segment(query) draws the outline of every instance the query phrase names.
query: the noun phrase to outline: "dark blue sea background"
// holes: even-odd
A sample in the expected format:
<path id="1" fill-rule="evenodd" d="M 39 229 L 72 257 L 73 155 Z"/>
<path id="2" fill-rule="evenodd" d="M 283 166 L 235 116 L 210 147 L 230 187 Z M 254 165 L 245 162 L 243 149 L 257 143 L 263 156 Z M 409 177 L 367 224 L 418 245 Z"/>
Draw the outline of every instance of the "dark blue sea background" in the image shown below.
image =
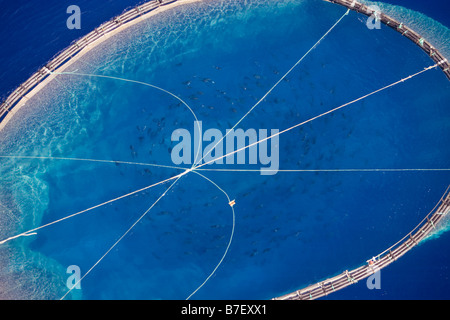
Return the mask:
<path id="1" fill-rule="evenodd" d="M 234 238 L 227 256 L 217 271 L 192 299 L 269 299 L 356 267 L 399 240 L 417 225 L 434 206 L 450 183 L 450 172 L 389 172 L 279 173 L 270 177 L 251 172 L 202 172 L 236 200 Z M 176 94 L 192 107 L 206 128 L 228 129 L 346 12 L 342 7 L 318 0 L 265 2 L 246 7 L 243 1 L 205 1 L 200 4 L 178 8 L 130 28 L 115 40 L 99 46 L 71 67 L 72 71 L 121 77 L 151 83 Z M 193 116 L 179 101 L 161 91 L 131 83 L 85 76 L 60 75 L 26 108 L 21 109 L 0 138 L 0 155 L 69 157 L 117 160 L 170 165 L 171 134 L 177 128 L 193 129 Z M 450 85 L 441 70 L 431 70 L 401 85 L 280 136 L 280 169 L 450 168 Z M 185 176 L 82 282 L 82 290 L 74 290 L 68 299 L 185 299 L 206 279 L 224 254 L 232 227 L 232 213 L 223 193 L 203 178 L 192 173 Z M 239 127 L 244 128 L 284 129 L 428 67 L 434 63 L 413 43 L 385 26 L 376 31 L 365 28 L 365 18 L 352 12 Z M 0 240 L 178 174 L 180 170 L 119 164 L 23 159 L 0 159 L 0 212 L 6 219 L 0 231 Z M 37 236 L 18 239 L 0 248 L 0 298 L 58 299 L 66 292 L 67 266 L 78 265 L 83 275 L 169 186 L 165 184 L 38 232 Z M 0 44 L 0 95 L 2 99 L 63 49 L 95 27 L 143 1 L 79 1 L 0 1 Z M 443 232 L 425 242 L 381 272 L 381 290 L 369 290 L 364 281 L 323 299 L 450 299 L 450 232 Z M 419 1 L 388 1 L 421 13 L 450 28 L 448 0 Z M 82 13 L 81 31 L 66 28 L 68 5 L 79 5 Z M 231 168 L 260 169 L 251 165 Z"/>

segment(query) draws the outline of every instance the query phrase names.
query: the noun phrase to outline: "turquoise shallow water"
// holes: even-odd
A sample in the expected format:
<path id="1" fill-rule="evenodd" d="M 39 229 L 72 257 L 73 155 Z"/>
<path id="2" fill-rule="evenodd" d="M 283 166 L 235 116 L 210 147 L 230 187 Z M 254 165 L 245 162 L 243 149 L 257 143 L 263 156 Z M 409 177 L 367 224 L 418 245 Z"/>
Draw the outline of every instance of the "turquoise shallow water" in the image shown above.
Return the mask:
<path id="1" fill-rule="evenodd" d="M 263 176 L 253 172 L 204 172 L 235 199 L 236 227 L 232 244 L 223 264 L 194 298 L 203 299 L 269 299 L 358 265 L 404 236 L 428 213 L 447 187 L 450 174 L 441 172 L 365 173 L 279 173 L 273 176 Z M 69 69 L 79 73 L 107 75 L 146 82 L 168 90 L 188 103 L 203 123 L 204 129 L 217 128 L 223 132 L 233 126 L 280 78 L 346 11 L 341 7 L 319 1 L 292 0 L 274 3 L 269 1 L 206 1 L 167 12 L 135 26 L 95 49 Z M 1 138 L 0 154 L 104 159 L 172 165 L 170 136 L 175 129 L 184 128 L 193 131 L 194 117 L 176 98 L 153 88 L 116 80 L 86 76 L 60 75 L 11 121 Z M 403 84 L 280 136 L 280 169 L 417 168 L 449 168 L 449 98 L 448 81 L 440 70 L 432 70 Z M 232 213 L 223 193 L 194 173 L 183 177 L 158 204 L 82 282 L 82 290 L 75 290 L 70 299 L 184 299 L 206 279 L 221 258 L 227 246 L 232 226 Z M 284 129 L 428 67 L 433 62 L 413 44 L 390 29 L 370 30 L 365 27 L 365 19 L 351 12 L 314 51 L 238 127 L 245 129 Z M 11 160 L 1 159 L 3 224 L 1 238 L 47 223 L 178 174 L 180 170 L 116 164 L 46 160 Z M 18 239 L 2 249 L 4 282 L 12 288 L 6 295 L 45 299 L 60 298 L 66 291 L 67 267 L 75 264 L 85 273 L 167 188 L 165 184 L 40 231 L 37 236 Z M 214 167 L 259 169 L 261 165 L 225 166 Z M 441 274 L 448 280 L 448 270 Z M 442 289 L 442 297 L 449 293 Z"/>

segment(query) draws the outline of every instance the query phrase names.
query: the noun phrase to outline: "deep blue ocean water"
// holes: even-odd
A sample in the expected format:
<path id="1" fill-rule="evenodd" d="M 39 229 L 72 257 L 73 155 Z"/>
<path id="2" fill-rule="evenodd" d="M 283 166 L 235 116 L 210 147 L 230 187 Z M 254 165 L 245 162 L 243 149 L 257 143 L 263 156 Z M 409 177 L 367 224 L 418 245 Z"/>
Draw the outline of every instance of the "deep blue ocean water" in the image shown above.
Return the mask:
<path id="1" fill-rule="evenodd" d="M 357 266 L 405 235 L 430 211 L 449 183 L 449 173 L 279 173 L 273 177 L 252 173 L 203 172 L 237 200 L 235 236 L 228 255 L 211 280 L 193 297 L 201 299 L 268 299 Z M 344 12 L 344 8 L 319 1 L 292 1 L 244 7 L 242 2 L 208 1 L 162 14 L 133 28 L 91 52 L 69 69 L 132 79 L 155 84 L 178 95 L 188 102 L 207 128 L 226 129 L 230 127 L 303 55 Z M 20 112 L 1 138 L 1 154 L 109 159 L 170 165 L 170 134 L 177 128 L 193 129 L 193 117 L 177 100 L 157 90 L 115 80 L 62 75 Z M 389 168 L 449 168 L 449 83 L 440 70 L 434 70 L 399 86 L 280 137 L 280 169 Z M 182 178 L 178 184 L 82 283 L 82 290 L 70 298 L 97 299 L 184 299 L 203 282 L 223 255 L 231 230 L 231 211 L 223 194 L 202 178 L 192 174 Z M 361 17 L 352 12 L 240 127 L 247 128 L 283 129 L 432 65 L 428 57 L 405 38 L 385 27 L 379 31 L 367 30 Z M 177 174 L 179 170 L 60 161 L 1 160 L 3 224 L 1 238 L 54 220 Z M 36 237 L 19 240 L 2 249 L 2 297 L 57 299 L 66 291 L 67 266 L 78 265 L 85 273 L 165 189 L 166 184 L 42 231 Z M 82 11 L 82 30 L 76 31 L 65 28 L 67 3 L 58 1 L 3 3 L 1 42 L 9 44 L 2 53 L 1 91 L 4 96 L 71 42 L 138 1 L 78 1 Z M 426 242 L 382 272 L 382 289 L 369 291 L 363 283 L 332 295 L 327 299 L 449 299 L 449 232 Z M 411 1 L 403 5 L 420 11 L 448 26 L 441 10 L 424 9 L 423 3 Z M 444 6 L 446 1 L 432 1 Z"/>

